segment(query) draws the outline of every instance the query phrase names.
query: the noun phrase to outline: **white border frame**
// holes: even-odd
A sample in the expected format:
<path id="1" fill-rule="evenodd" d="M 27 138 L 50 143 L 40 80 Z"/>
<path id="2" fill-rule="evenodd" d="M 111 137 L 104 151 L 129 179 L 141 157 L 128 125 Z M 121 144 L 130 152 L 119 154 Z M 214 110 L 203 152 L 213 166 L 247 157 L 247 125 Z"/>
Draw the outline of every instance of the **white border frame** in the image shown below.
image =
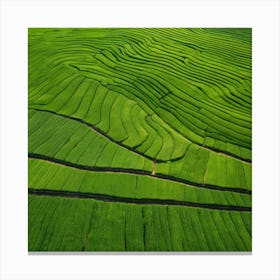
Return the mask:
<path id="1" fill-rule="evenodd" d="M 1 31 L 1 112 L 1 187 L 0 200 L 1 227 L 0 246 L 1 250 L 0 261 L 0 279 L 158 279 L 263 279 L 280 279 L 279 228 L 279 169 L 279 79 L 280 75 L 279 70 L 279 2 L 271 0 L 256 1 L 252 0 L 236 1 L 161 1 L 108 1 L 24 1 L 0 1 L 1 5 L 0 23 Z M 252 255 L 76 255 L 28 255 L 27 246 L 27 27 L 142 27 L 253 27 L 253 251 Z"/>

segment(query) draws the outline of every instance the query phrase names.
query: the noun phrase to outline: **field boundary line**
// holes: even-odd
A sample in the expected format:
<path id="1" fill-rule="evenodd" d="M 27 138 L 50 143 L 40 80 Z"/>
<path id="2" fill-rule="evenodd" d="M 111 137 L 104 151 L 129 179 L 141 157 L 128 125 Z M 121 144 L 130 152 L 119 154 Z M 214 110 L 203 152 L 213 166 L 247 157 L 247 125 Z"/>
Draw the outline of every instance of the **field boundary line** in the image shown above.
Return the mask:
<path id="1" fill-rule="evenodd" d="M 43 189 L 38 189 L 28 188 L 28 194 L 40 196 L 48 196 L 63 197 L 72 198 L 91 199 L 100 200 L 104 202 L 127 203 L 147 205 L 152 205 L 157 204 L 155 205 L 174 206 L 180 206 L 200 208 L 204 208 L 214 210 L 242 211 L 250 212 L 252 210 L 251 207 L 239 206 L 228 205 L 212 204 L 208 204 L 191 202 L 174 200 L 168 199 L 161 199 L 139 198 L 135 198 L 115 196 L 104 194 L 94 193 L 80 192 L 66 191 Z"/>
<path id="2" fill-rule="evenodd" d="M 171 176 L 159 173 L 152 175 L 150 171 L 137 169 L 133 169 L 113 167 L 107 167 L 87 166 L 74 163 L 50 157 L 45 155 L 41 155 L 33 153 L 28 153 L 28 158 L 33 159 L 47 161 L 53 163 L 62 165 L 81 170 L 89 171 L 102 172 L 120 173 L 127 174 L 147 176 L 152 178 L 156 178 L 181 183 L 193 187 L 197 187 L 216 190 L 219 191 L 226 191 L 239 193 L 244 194 L 248 194 L 248 195 L 252 194 L 252 191 L 247 189 L 241 188 L 229 187 L 223 186 L 225 187 L 215 185 L 198 183 L 189 181 L 184 179 Z"/>
<path id="3" fill-rule="evenodd" d="M 121 142 L 115 140 L 96 126 L 87 122 L 82 119 L 75 117 L 58 113 L 50 110 L 35 108 L 30 107 L 27 109 L 42 112 L 46 112 L 52 114 L 79 122 L 84 125 L 85 125 L 110 141 L 128 150 L 144 157 L 150 160 L 155 161 L 158 163 L 162 163 L 178 161 L 178 160 L 182 159 L 182 156 L 180 157 L 168 160 L 162 160 L 151 157 L 142 152 L 138 151 L 134 148 L 126 145 Z M 191 141 L 188 139 L 190 142 L 204 149 L 224 156 L 243 162 L 248 164 L 252 164 L 252 160 L 242 158 L 242 157 L 230 153 L 206 146 L 200 145 L 196 143 Z M 175 131 L 179 133 L 178 131 L 173 128 Z"/>

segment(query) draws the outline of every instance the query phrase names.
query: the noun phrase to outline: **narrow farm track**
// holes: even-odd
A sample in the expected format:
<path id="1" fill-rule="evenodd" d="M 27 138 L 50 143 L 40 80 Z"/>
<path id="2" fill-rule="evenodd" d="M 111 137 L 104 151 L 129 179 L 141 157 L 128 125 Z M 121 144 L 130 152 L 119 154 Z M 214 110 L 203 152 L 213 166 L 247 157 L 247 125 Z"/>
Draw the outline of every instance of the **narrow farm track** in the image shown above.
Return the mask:
<path id="1" fill-rule="evenodd" d="M 54 196 L 74 198 L 82 198 L 100 200 L 106 202 L 126 203 L 141 204 L 151 204 L 160 205 L 177 206 L 181 206 L 201 208 L 217 210 L 240 211 L 250 211 L 253 210 L 249 207 L 244 207 L 228 205 L 203 204 L 189 202 L 183 201 L 167 200 L 159 199 L 146 199 L 132 198 L 112 196 L 101 194 L 96 194 L 81 192 L 76 192 L 64 191 L 41 189 L 30 189 L 29 187 L 28 192 L 29 194 L 41 196 Z"/>
<path id="2" fill-rule="evenodd" d="M 30 28 L 28 32 L 28 245 L 29 251 L 204 251 L 252 251 L 252 31 L 247 28 Z"/>
<path id="3" fill-rule="evenodd" d="M 166 175 L 162 174 L 153 174 L 150 172 L 142 170 L 123 168 L 98 167 L 94 166 L 86 166 L 72 163 L 43 155 L 28 153 L 28 158 L 33 159 L 37 159 L 50 162 L 59 164 L 77 169 L 89 171 L 105 172 L 118 173 L 129 174 L 140 175 L 158 178 L 165 180 L 176 182 L 196 187 L 211 189 L 219 191 L 227 191 L 245 194 L 249 194 L 253 193 L 249 190 L 232 187 L 225 187 L 205 184 L 201 184 Z"/>

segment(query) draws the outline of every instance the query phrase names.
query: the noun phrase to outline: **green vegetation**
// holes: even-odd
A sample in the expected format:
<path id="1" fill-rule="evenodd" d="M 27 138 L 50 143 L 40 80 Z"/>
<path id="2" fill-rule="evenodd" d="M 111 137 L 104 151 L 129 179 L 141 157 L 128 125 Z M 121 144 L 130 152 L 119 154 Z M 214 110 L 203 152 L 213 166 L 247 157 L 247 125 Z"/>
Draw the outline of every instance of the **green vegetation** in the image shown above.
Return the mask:
<path id="1" fill-rule="evenodd" d="M 252 242 L 251 225 L 252 184 L 251 175 L 251 131 L 252 123 L 251 100 L 251 29 L 239 28 L 118 28 L 110 29 L 30 28 L 29 32 L 28 97 L 29 205 L 29 232 L 28 243 L 29 251 L 251 251 Z"/>
<path id="2" fill-rule="evenodd" d="M 80 251 L 84 250 L 89 251 L 180 251 L 188 250 L 197 251 L 233 251 L 238 250 L 242 251 L 251 250 L 248 241 L 250 237 L 250 214 L 246 212 L 208 210 L 188 207 L 143 205 L 126 204 L 94 201 L 94 200 L 53 197 L 40 197 L 29 195 L 29 228 L 36 224 L 40 226 L 29 232 L 29 248 L 39 248 L 43 251 Z"/>

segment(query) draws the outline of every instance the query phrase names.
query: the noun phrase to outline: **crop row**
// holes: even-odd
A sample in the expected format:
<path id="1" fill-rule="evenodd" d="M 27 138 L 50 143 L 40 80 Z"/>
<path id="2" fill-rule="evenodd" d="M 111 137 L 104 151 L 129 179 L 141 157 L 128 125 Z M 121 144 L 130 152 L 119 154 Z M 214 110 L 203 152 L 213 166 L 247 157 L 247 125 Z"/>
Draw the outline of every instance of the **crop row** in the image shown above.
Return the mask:
<path id="1" fill-rule="evenodd" d="M 29 231 L 29 251 L 247 251 L 251 250 L 251 218 L 250 213 L 244 212 L 211 210 L 171 206 L 138 205 L 103 202 L 92 200 L 29 195 L 29 209 L 28 213 Z"/>
<path id="2" fill-rule="evenodd" d="M 251 137 L 252 123 L 251 100 L 252 90 L 251 75 L 251 29 L 156 28 L 76 29 L 29 29 L 28 98 L 28 140 L 29 236 L 29 251 L 250 251 L 252 247 L 251 220 L 252 190 Z"/>
<path id="3" fill-rule="evenodd" d="M 130 174 L 120 171 L 116 173 L 105 171 L 91 171 L 81 170 L 42 160 L 34 159 L 29 159 L 29 188 L 34 189 L 59 190 L 86 193 L 103 194 L 122 197 L 136 198 L 168 199 L 173 200 L 190 202 L 204 204 L 212 204 L 238 206 L 250 207 L 251 203 L 251 195 L 247 194 L 243 194 L 227 191 L 220 191 L 208 189 L 196 186 L 193 186 L 169 180 L 157 178 L 152 176 Z"/>
<path id="4" fill-rule="evenodd" d="M 241 188 L 246 189 L 251 189 L 251 165 L 241 161 L 222 154 L 217 153 L 188 142 L 183 141 L 179 142 L 180 138 L 176 138 L 169 135 L 159 134 L 156 139 L 160 139 L 159 136 L 166 136 L 155 145 L 151 145 L 150 134 L 147 140 L 139 147 L 143 148 L 143 155 L 136 153 L 121 146 L 107 138 L 90 127 L 78 121 L 47 112 L 29 110 L 29 153 L 43 155 L 57 159 L 86 166 L 109 167 L 143 170 L 152 172 L 152 161 L 145 157 L 145 153 L 152 156 L 156 154 L 162 155 L 161 159 L 165 159 L 165 162 L 158 162 L 155 167 L 155 173 L 160 174 L 169 175 L 190 181 L 205 184 L 211 184 L 220 186 Z M 157 119 L 158 127 L 161 123 L 161 119 Z M 152 147 L 158 148 L 152 151 Z M 172 158 L 171 153 L 175 159 L 171 160 Z"/>
<path id="5" fill-rule="evenodd" d="M 171 127 L 193 142 L 237 155 L 246 159 L 250 158 L 251 137 L 250 98 L 250 86 L 247 82 L 250 77 L 250 72 L 244 74 L 245 80 L 236 74 L 236 70 L 230 72 L 230 64 L 223 62 L 227 67 L 226 71 L 220 72 L 221 62 L 214 68 L 215 63 L 200 59 L 200 55 L 187 48 L 189 55 L 189 63 L 181 62 L 179 54 L 177 60 L 169 55 L 171 51 L 167 40 L 165 52 L 157 49 L 157 45 L 164 45 L 156 38 L 157 44 L 152 48 L 147 43 L 144 35 L 136 40 L 132 31 L 123 30 L 127 39 L 117 39 L 112 36 L 112 42 L 119 42 L 110 47 L 107 43 L 108 38 L 87 38 L 88 44 L 95 42 L 93 49 L 83 46 L 81 38 L 81 48 L 86 50 L 76 52 L 69 38 L 62 50 L 48 57 L 46 63 L 52 65 L 50 73 L 41 73 L 41 77 L 36 76 L 35 66 L 30 65 L 31 77 L 37 83 L 30 90 L 30 105 L 72 115 L 83 115 L 85 110 L 83 104 L 92 104 L 98 110 L 98 104 L 94 104 L 95 89 L 101 87 L 106 94 L 104 109 L 107 113 L 113 111 L 113 115 L 116 122 L 122 119 L 123 109 L 130 105 L 124 105 L 124 98 L 129 99 L 128 103 L 138 102 L 143 111 L 149 114 L 153 112 L 161 118 Z M 124 126 L 119 124 L 115 126 L 123 129 L 111 128 L 111 135 L 119 141 L 126 141 Z M 47 74 L 55 86 L 49 89 L 43 78 L 39 85 L 38 78 L 42 77 Z M 108 117 L 103 120 L 101 129 L 108 129 L 114 122 Z M 59 48 L 60 42 L 54 36 L 52 46 Z M 140 144 L 130 139 L 127 144 L 134 146 Z M 163 31 L 147 30 L 145 32 L 154 33 Z M 148 130 L 150 125 L 146 122 L 144 127 Z M 211 139 L 207 143 L 203 143 L 205 138 Z M 61 71 L 62 64 L 67 71 Z M 127 134 L 135 134 L 130 129 Z M 130 45 L 126 42 L 130 37 Z M 43 51 L 38 48 L 39 55 Z M 57 66 L 60 71 L 55 71 Z M 176 34 L 181 31 L 175 30 Z M 80 41 L 75 41 L 76 45 Z M 232 102 L 232 106 L 228 105 Z"/>

